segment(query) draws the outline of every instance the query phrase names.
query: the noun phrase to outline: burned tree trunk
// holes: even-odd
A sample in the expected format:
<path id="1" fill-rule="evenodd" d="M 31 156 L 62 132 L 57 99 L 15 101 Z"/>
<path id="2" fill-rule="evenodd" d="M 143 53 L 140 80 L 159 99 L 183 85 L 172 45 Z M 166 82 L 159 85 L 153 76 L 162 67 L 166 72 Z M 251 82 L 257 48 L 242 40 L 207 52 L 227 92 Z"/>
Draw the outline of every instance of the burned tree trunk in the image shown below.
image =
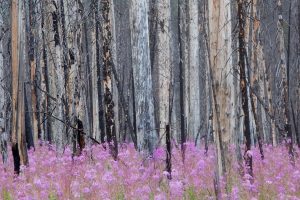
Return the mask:
<path id="1" fill-rule="evenodd" d="M 208 1 L 208 19 L 209 39 L 208 43 L 209 65 L 210 83 L 211 81 L 213 105 L 212 113 L 213 119 L 214 139 L 216 144 L 217 158 L 217 175 L 220 177 L 230 170 L 229 149 L 230 140 L 232 140 L 234 131 L 236 117 L 235 108 L 234 76 L 231 72 L 232 64 L 232 59 L 231 54 L 232 50 L 231 35 L 232 31 L 231 20 L 232 20 L 231 15 L 230 0 L 218 1 L 216 2 Z"/>
<path id="2" fill-rule="evenodd" d="M 99 1 L 97 1 L 95 6 L 96 6 L 95 16 L 95 20 L 96 36 L 95 34 L 96 40 L 96 60 L 97 76 L 98 96 L 98 100 L 99 114 L 98 112 L 99 120 L 99 126 L 101 133 L 100 132 L 100 137 L 101 143 L 105 143 L 106 130 L 105 129 L 105 121 L 103 99 L 103 92 L 104 94 L 103 85 L 103 67 L 101 61 L 101 54 L 100 56 L 101 50 L 101 46 L 100 42 L 102 42 L 101 39 L 101 32 L 100 15 L 99 10 L 100 8 Z"/>
<path id="3" fill-rule="evenodd" d="M 111 11 L 111 0 L 102 0 L 102 16 L 104 21 L 103 26 L 103 30 L 102 34 L 103 40 L 103 65 L 104 69 L 103 71 L 104 99 L 105 114 L 106 126 L 107 141 L 109 144 L 111 153 L 116 161 L 118 154 L 118 147 L 115 127 L 114 110 L 114 105 L 112 93 L 112 70 L 113 60 L 111 47 L 112 37 Z"/>
<path id="4" fill-rule="evenodd" d="M 189 138 L 195 140 L 200 129 L 201 123 L 201 117 L 202 113 L 200 111 L 200 69 L 199 63 L 200 59 L 199 48 L 199 12 L 198 8 L 199 0 L 189 0 L 185 2 L 188 6 L 187 10 L 188 14 L 188 68 L 186 68 L 186 73 L 189 78 L 185 80 L 187 84 L 189 92 L 189 111 L 188 129 L 187 133 Z M 199 144 L 201 142 L 195 141 Z"/>
<path id="5" fill-rule="evenodd" d="M 172 179 L 171 170 L 172 172 L 172 164 L 171 159 L 172 155 L 171 146 L 171 137 L 170 126 L 168 125 L 166 125 L 166 153 L 166 170 L 168 173 L 168 179 Z"/>
<path id="6" fill-rule="evenodd" d="M 5 81 L 5 76 L 4 53 L 3 49 L 4 33 L 5 32 L 0 33 L 0 85 L 0 113 L 0 152 L 2 156 L 2 160 L 5 167 L 7 163 L 8 157 L 7 147 L 9 139 L 7 131 L 5 128 L 6 116 L 6 106 L 5 89 L 4 89 L 6 86 Z M 4 30 L 4 19 L 3 14 L 4 12 L 0 6 L 0 30 Z"/>
<path id="7" fill-rule="evenodd" d="M 179 66 L 180 86 L 180 133 L 180 138 L 183 163 L 185 159 L 185 146 L 186 140 L 185 117 L 185 104 L 184 95 L 185 97 L 184 90 L 185 85 L 184 72 L 185 74 L 184 69 L 183 59 L 184 48 L 182 38 L 183 23 L 181 18 L 182 14 L 182 8 L 183 4 L 181 0 L 178 0 L 178 31 L 179 51 Z"/>
<path id="8" fill-rule="evenodd" d="M 288 85 L 288 75 L 287 70 L 285 49 L 284 38 L 284 24 L 282 13 L 282 4 L 281 0 L 278 0 L 277 5 L 279 10 L 277 26 L 278 34 L 279 51 L 280 57 L 280 67 L 282 79 L 282 92 L 283 96 L 282 99 L 283 107 L 284 121 L 284 125 L 285 137 L 287 138 L 287 142 L 288 152 L 292 163 L 295 164 L 294 161 L 293 142 L 292 131 L 290 121 L 289 106 Z"/>
<path id="9" fill-rule="evenodd" d="M 33 108 L 29 109 L 33 112 L 31 113 L 32 125 L 33 145 L 36 146 L 38 141 L 38 133 L 39 125 L 38 120 L 38 116 L 37 91 L 37 87 L 36 89 L 37 81 L 36 70 L 35 49 L 36 45 L 35 44 L 34 29 L 35 13 L 34 8 L 34 4 L 32 0 L 29 0 L 29 12 L 28 10 L 29 20 L 29 30 L 28 53 L 30 69 L 31 90 L 31 107 Z"/>
<path id="10" fill-rule="evenodd" d="M 257 0 L 253 0 L 252 3 L 251 8 L 251 14 L 252 18 L 250 21 L 249 27 L 252 31 L 252 37 L 250 38 L 251 42 L 251 52 L 252 50 L 251 55 L 249 55 L 251 61 L 250 64 L 252 68 L 251 69 L 251 73 L 249 72 L 251 75 L 251 83 L 250 87 L 251 87 L 250 95 L 251 107 L 255 124 L 255 132 L 257 137 L 261 158 L 264 159 L 263 147 L 262 136 L 262 122 L 259 118 L 258 113 L 258 106 L 257 99 L 256 95 L 260 96 L 261 92 L 260 90 L 261 82 L 261 77 L 259 72 L 259 67 L 256 61 L 257 61 L 258 52 L 259 48 L 257 48 L 258 44 L 259 22 L 258 23 L 257 12 Z"/>
<path id="11" fill-rule="evenodd" d="M 152 81 L 150 59 L 149 37 L 148 26 L 148 9 L 146 0 L 132 0 L 130 9 L 131 23 L 131 30 L 132 58 L 133 74 L 134 88 L 135 92 L 134 97 L 136 112 L 135 111 L 136 119 L 137 145 L 139 150 L 146 150 L 149 154 L 153 154 L 154 147 L 157 140 L 157 133 L 155 129 L 154 108 L 153 104 Z"/>
<path id="12" fill-rule="evenodd" d="M 7 148 L 8 139 L 8 135 L 5 129 L 5 116 L 6 106 L 5 89 L 4 91 L 5 85 L 6 85 L 4 80 L 5 78 L 4 56 L 3 45 L 4 32 L 0 34 L 0 84 L 1 82 L 0 89 L 0 97 L 1 95 L 0 102 L 0 152 L 2 156 L 2 160 L 4 165 L 4 167 L 6 167 L 8 155 Z M 4 18 L 3 11 L 0 6 L 0 30 L 4 30 Z"/>
<path id="13" fill-rule="evenodd" d="M 54 111 L 54 116 L 60 119 L 65 120 L 65 111 L 64 107 L 65 97 L 65 85 L 64 60 L 62 48 L 62 43 L 63 39 L 62 36 L 61 31 L 60 15 L 63 14 L 61 9 L 60 11 L 59 6 L 58 0 L 54 0 L 52 3 L 54 9 L 52 13 L 52 24 L 54 32 L 54 51 L 55 49 L 54 57 L 55 61 L 54 76 L 55 74 L 54 84 L 56 92 L 56 108 Z M 55 131 L 55 141 L 56 147 L 58 154 L 63 152 L 65 136 L 65 124 L 55 119 L 55 124 L 52 131 Z"/>
<path id="14" fill-rule="evenodd" d="M 252 160 L 252 155 L 250 151 L 251 149 L 251 139 L 250 124 L 248 94 L 247 80 L 246 73 L 246 65 L 245 58 L 246 60 L 245 37 L 245 27 L 244 29 L 246 16 L 245 9 L 245 2 L 242 0 L 238 0 L 238 28 L 239 32 L 238 43 L 239 56 L 240 78 L 240 87 L 242 95 L 242 107 L 244 115 L 244 129 L 243 127 L 245 142 L 245 153 L 244 155 L 245 163 L 247 170 L 247 174 L 248 174 L 253 177 Z"/>
<path id="15" fill-rule="evenodd" d="M 156 22 L 158 26 L 155 35 L 155 39 L 154 43 L 155 47 L 154 57 L 152 65 L 153 67 L 153 91 L 156 97 L 155 106 L 158 111 L 158 123 L 157 125 L 160 138 L 165 138 L 164 134 L 166 126 L 169 122 L 168 123 L 169 109 L 169 90 L 171 71 L 170 38 L 170 15 L 171 13 L 170 0 L 160 0 L 155 2 L 155 6 L 157 11 L 157 20 Z M 165 139 L 161 139 L 161 141 L 165 142 Z"/>
<path id="16" fill-rule="evenodd" d="M 14 161 L 14 170 L 16 174 L 20 174 L 20 165 L 27 165 L 28 163 L 27 149 L 25 143 L 25 125 L 24 90 L 24 69 L 23 65 L 25 64 L 24 59 L 24 45 L 21 41 L 25 40 L 24 33 L 24 20 L 22 12 L 24 8 L 24 4 L 23 4 L 17 0 L 13 0 L 11 8 L 11 28 L 12 38 L 11 43 L 12 55 L 11 62 L 12 72 L 12 149 Z"/>

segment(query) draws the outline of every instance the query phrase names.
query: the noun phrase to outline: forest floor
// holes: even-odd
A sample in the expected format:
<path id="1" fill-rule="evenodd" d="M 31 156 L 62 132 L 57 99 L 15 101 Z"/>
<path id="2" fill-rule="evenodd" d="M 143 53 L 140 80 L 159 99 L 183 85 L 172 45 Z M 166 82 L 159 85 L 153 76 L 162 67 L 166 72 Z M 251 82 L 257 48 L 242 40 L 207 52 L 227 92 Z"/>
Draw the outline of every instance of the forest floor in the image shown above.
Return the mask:
<path id="1" fill-rule="evenodd" d="M 34 151 L 29 151 L 29 166 L 23 169 L 23 173 L 16 178 L 13 173 L 13 163 L 11 154 L 5 172 L 3 164 L 0 165 L 0 198 L 5 199 L 31 200 L 48 199 L 114 199 L 118 200 L 127 199 L 138 199 L 142 200 L 149 199 L 161 200 L 166 199 L 215 199 L 214 184 L 215 160 L 214 151 L 211 147 L 206 156 L 203 149 L 195 148 L 192 143 L 187 143 L 185 163 L 182 162 L 181 151 L 175 147 L 173 148 L 172 165 L 172 180 L 167 179 L 168 174 L 165 170 L 165 152 L 163 148 L 157 149 L 151 159 L 145 159 L 135 151 L 132 144 L 121 145 L 119 155 L 119 161 L 114 161 L 111 157 L 108 150 L 104 150 L 102 146 L 95 146 L 85 150 L 81 156 L 72 158 L 72 152 L 67 148 L 62 156 L 57 157 L 55 151 L 46 146 L 39 147 Z M 239 173 L 239 164 L 231 159 L 232 164 L 228 171 L 227 182 L 227 194 L 224 183 L 221 179 L 222 195 L 223 199 L 262 199 L 260 200 L 271 199 L 293 200 L 300 199 L 300 159 L 296 151 L 295 166 L 290 165 L 286 148 L 282 145 L 275 148 L 271 146 L 264 146 L 265 159 L 261 160 L 258 148 L 252 151 L 253 156 L 254 182 L 250 182 L 247 176 L 241 177 Z M 232 156 L 235 150 L 231 149 Z"/>

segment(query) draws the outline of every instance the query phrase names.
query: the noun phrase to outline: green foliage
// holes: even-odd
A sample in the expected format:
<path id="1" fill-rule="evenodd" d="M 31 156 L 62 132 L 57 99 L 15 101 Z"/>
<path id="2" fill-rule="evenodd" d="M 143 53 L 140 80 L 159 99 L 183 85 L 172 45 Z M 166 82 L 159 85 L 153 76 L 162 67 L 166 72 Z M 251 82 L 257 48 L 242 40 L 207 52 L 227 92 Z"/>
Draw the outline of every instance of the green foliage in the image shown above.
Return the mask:
<path id="1" fill-rule="evenodd" d="M 188 187 L 185 192 L 184 195 L 184 199 L 187 200 L 197 200 L 197 194 L 194 187 Z"/>
<path id="2" fill-rule="evenodd" d="M 155 199 L 155 195 L 152 191 L 149 196 L 149 200 L 154 200 Z"/>
<path id="3" fill-rule="evenodd" d="M 5 200 L 13 200 L 13 199 L 10 194 L 6 189 L 3 189 L 2 192 L 2 199 Z"/>
<path id="4" fill-rule="evenodd" d="M 167 193 L 169 189 L 168 182 L 166 180 L 162 179 L 161 179 L 159 183 L 159 188 L 163 191 Z"/>
<path id="5" fill-rule="evenodd" d="M 58 198 L 54 192 L 51 192 L 48 197 L 49 200 L 58 200 Z"/>
<path id="6" fill-rule="evenodd" d="M 110 164 L 111 163 L 106 162 L 105 165 L 105 170 L 106 168 L 109 172 L 112 168 Z"/>
<path id="7" fill-rule="evenodd" d="M 116 194 L 116 196 L 115 200 L 125 200 L 125 195 L 123 190 L 119 190 Z"/>

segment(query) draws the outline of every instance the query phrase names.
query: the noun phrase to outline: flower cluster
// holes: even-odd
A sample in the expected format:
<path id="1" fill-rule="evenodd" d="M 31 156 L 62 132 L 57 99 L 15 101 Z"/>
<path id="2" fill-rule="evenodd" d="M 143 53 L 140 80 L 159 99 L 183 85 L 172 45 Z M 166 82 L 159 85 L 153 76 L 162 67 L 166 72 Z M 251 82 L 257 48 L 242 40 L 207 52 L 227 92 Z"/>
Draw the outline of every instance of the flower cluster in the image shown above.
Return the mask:
<path id="1" fill-rule="evenodd" d="M 107 150 L 100 146 L 94 146 L 84 150 L 81 156 L 73 158 L 70 149 L 66 149 L 63 155 L 58 156 L 55 151 L 51 150 L 46 146 L 38 147 L 35 151 L 29 150 L 29 165 L 17 178 L 13 174 L 13 160 L 10 154 L 6 169 L 0 163 L 0 199 L 18 199 L 22 200 L 45 199 L 152 199 L 156 200 L 173 199 L 215 199 L 214 179 L 216 170 L 215 150 L 212 146 L 206 155 L 203 149 L 194 147 L 193 143 L 187 143 L 186 148 L 185 161 L 183 162 L 181 151 L 174 146 L 172 156 L 172 180 L 167 179 L 169 174 L 165 170 L 165 152 L 162 147 L 158 148 L 152 158 L 146 159 L 142 154 L 135 151 L 132 144 L 120 146 L 119 161 L 114 161 Z M 234 149 L 230 149 L 229 165 L 226 178 L 220 178 L 222 197 L 232 199 L 300 199 L 300 160 L 296 155 L 294 167 L 289 161 L 286 148 L 281 146 L 275 148 L 271 146 L 264 146 L 265 159 L 261 160 L 258 148 L 252 150 L 254 176 L 252 182 L 247 175 L 242 176 L 239 172 L 239 164 L 234 155 Z"/>

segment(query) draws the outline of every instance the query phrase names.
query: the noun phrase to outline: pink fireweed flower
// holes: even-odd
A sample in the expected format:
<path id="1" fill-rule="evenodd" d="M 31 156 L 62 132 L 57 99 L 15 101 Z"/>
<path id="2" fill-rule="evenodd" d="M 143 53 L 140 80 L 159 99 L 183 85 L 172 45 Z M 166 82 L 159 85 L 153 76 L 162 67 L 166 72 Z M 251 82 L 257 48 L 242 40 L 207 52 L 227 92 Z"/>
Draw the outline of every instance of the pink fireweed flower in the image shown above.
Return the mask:
<path id="1" fill-rule="evenodd" d="M 83 189 L 83 193 L 87 194 L 91 192 L 89 188 L 87 187 L 86 187 Z"/>
<path id="2" fill-rule="evenodd" d="M 113 172 L 107 172 L 103 175 L 102 180 L 108 183 L 112 183 L 115 179 L 112 173 Z"/>
<path id="3" fill-rule="evenodd" d="M 170 181 L 169 186 L 170 184 L 170 190 L 172 195 L 176 197 L 181 197 L 183 194 L 183 185 L 181 181 Z"/>

